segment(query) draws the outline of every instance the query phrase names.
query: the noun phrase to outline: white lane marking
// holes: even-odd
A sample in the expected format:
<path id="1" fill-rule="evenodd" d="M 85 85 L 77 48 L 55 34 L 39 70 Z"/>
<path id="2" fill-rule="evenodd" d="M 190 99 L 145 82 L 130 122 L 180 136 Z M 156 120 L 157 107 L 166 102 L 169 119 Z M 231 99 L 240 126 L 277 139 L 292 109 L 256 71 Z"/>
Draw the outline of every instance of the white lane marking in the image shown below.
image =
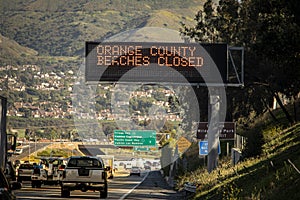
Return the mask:
<path id="1" fill-rule="evenodd" d="M 143 182 L 147 177 L 149 174 L 149 172 L 147 172 L 147 173 L 144 177 L 141 182 L 136 185 L 130 190 L 119 199 L 119 200 L 123 200 L 132 192 L 142 183 L 143 183 Z"/>

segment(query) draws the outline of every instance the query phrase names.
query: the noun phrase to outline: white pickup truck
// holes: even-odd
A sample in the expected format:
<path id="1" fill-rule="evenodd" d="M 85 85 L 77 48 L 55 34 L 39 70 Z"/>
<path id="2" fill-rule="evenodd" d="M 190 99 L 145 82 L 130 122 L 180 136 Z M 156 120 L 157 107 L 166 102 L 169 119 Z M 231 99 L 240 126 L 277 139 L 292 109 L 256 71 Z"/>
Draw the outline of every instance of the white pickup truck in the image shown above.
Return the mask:
<path id="1" fill-rule="evenodd" d="M 39 165 L 36 165 L 31 176 L 32 186 L 32 187 L 36 187 L 40 188 L 42 184 L 46 185 L 57 184 L 60 182 L 62 175 L 62 170 L 61 166 L 65 164 L 65 160 L 64 158 L 56 157 L 42 157 L 40 161 Z"/>
<path id="2" fill-rule="evenodd" d="M 100 198 L 107 198 L 108 194 L 107 176 L 107 172 L 109 169 L 109 167 L 105 168 L 103 161 L 101 158 L 86 156 L 71 156 L 68 161 L 63 172 L 63 176 L 61 180 L 61 197 L 70 197 L 70 191 L 77 190 L 81 190 L 83 193 L 89 190 L 96 191 L 100 191 Z"/>

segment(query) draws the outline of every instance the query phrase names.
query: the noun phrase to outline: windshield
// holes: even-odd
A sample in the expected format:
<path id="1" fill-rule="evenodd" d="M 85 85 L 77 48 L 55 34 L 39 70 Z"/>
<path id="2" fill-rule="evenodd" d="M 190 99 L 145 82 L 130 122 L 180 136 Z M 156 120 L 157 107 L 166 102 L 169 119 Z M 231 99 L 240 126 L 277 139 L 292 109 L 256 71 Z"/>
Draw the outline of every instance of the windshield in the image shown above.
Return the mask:
<path id="1" fill-rule="evenodd" d="M 31 164 L 21 164 L 19 168 L 20 169 L 33 169 L 33 165 Z"/>
<path id="2" fill-rule="evenodd" d="M 68 167 L 98 167 L 103 168 L 103 164 L 97 159 L 91 158 L 72 158 L 69 160 Z"/>

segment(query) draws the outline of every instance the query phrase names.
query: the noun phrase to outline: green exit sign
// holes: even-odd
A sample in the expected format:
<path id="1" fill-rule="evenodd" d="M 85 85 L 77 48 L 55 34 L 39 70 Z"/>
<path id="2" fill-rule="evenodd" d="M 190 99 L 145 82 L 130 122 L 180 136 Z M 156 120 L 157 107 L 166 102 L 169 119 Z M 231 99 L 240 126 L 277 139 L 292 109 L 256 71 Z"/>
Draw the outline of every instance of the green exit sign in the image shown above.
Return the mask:
<path id="1" fill-rule="evenodd" d="M 152 130 L 114 130 L 114 145 L 117 146 L 146 146 L 151 147 L 156 146 L 156 131 Z"/>

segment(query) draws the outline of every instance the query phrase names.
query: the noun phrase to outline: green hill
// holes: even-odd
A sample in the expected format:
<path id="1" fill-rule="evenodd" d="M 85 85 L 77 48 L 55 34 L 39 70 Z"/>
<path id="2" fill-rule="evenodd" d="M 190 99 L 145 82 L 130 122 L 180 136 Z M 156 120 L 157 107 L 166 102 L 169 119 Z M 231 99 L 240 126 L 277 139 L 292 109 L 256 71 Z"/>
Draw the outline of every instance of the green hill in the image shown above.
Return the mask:
<path id="1" fill-rule="evenodd" d="M 32 49 L 22 46 L 16 42 L 15 41 L 3 36 L 0 33 L 0 52 L 1 52 L 0 56 L 1 62 L 9 64 L 15 63 L 15 60 L 24 60 L 28 62 L 31 61 L 34 56 L 38 55 L 38 52 Z"/>
<path id="2" fill-rule="evenodd" d="M 60 0 L 39 0 L 33 1 L 19 0 L 13 1 L 3 0 L 1 3 L 1 28 L 0 33 L 4 36 L 9 38 L 26 47 L 36 50 L 40 55 L 47 56 L 74 56 L 83 55 L 84 45 L 85 41 L 103 40 L 105 38 L 123 31 L 146 26 L 156 26 L 179 30 L 180 26 L 180 22 L 191 24 L 196 13 L 202 6 L 204 0 L 195 0 L 191 1 L 179 0 L 175 1 L 161 0 L 117 0 L 113 1 L 109 0 L 98 1 L 76 0 L 72 1 Z"/>

